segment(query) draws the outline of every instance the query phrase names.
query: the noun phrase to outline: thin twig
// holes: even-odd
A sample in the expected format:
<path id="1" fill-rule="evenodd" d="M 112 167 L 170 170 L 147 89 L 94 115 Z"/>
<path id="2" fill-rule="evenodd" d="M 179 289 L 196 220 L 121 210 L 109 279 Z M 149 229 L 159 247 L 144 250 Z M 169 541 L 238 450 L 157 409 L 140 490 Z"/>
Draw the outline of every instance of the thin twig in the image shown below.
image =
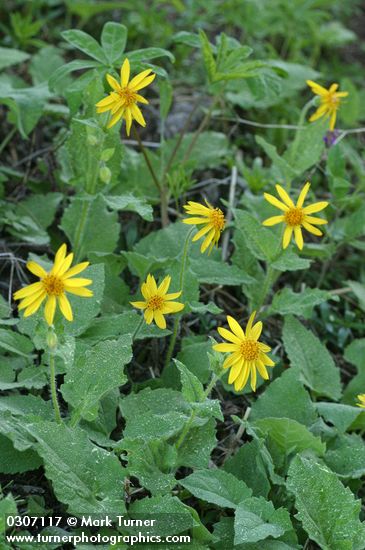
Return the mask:
<path id="1" fill-rule="evenodd" d="M 282 129 L 295 130 L 303 130 L 307 128 L 307 126 L 303 126 L 283 124 L 269 124 L 261 123 L 253 121 L 239 117 L 223 117 L 220 116 L 216 117 L 212 117 L 216 120 L 222 120 L 234 122 L 244 124 L 255 127 L 260 128 Z"/>

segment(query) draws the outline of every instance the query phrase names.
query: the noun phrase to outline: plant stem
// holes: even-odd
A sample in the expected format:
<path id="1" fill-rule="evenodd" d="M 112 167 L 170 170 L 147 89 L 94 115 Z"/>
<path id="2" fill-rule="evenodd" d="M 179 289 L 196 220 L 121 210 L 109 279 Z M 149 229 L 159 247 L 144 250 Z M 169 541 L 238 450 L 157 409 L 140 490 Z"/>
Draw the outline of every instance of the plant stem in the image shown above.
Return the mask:
<path id="1" fill-rule="evenodd" d="M 184 427 L 176 444 L 177 451 L 181 446 L 185 439 L 192 425 L 197 413 L 196 407 L 191 413 L 190 417 Z M 203 401 L 208 397 L 216 383 L 220 378 L 214 372 L 211 380 L 204 393 L 202 400 Z"/>
<path id="2" fill-rule="evenodd" d="M 132 342 L 134 341 L 142 326 L 144 319 L 143 315 L 142 315 L 140 320 L 133 333 L 132 338 Z"/>
<path id="3" fill-rule="evenodd" d="M 143 144 L 138 131 L 136 127 L 133 126 L 133 131 L 141 152 L 145 160 L 148 169 L 150 173 L 154 183 L 159 192 L 160 196 L 160 202 L 161 222 L 163 227 L 165 227 L 169 224 L 168 211 L 168 202 L 167 198 L 168 190 L 166 186 L 161 184 L 158 178 L 150 160 L 147 152 Z"/>
<path id="4" fill-rule="evenodd" d="M 14 135 L 16 132 L 16 127 L 13 127 L 5 137 L 0 145 L 0 153 L 2 152 L 11 140 Z"/>
<path id="5" fill-rule="evenodd" d="M 54 354 L 51 350 L 49 356 L 50 378 L 51 394 L 54 411 L 56 420 L 58 424 L 62 424 L 62 420 L 58 401 L 57 396 L 56 380 L 55 367 L 55 358 Z"/>
<path id="6" fill-rule="evenodd" d="M 191 236 L 195 228 L 191 228 L 186 237 L 184 245 L 183 252 L 180 274 L 179 282 L 179 286 L 183 295 L 184 287 L 184 283 L 186 264 L 188 247 Z M 180 316 L 176 316 L 174 322 L 173 333 L 171 337 L 166 357 L 165 362 L 165 369 L 169 366 L 176 341 L 180 320 Z"/>

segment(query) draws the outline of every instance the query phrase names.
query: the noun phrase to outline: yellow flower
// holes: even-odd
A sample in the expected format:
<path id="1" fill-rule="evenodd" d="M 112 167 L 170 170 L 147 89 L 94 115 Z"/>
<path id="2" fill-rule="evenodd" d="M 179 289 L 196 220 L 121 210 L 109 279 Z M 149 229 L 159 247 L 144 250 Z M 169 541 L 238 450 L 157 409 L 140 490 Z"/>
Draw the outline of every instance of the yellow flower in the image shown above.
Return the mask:
<path id="1" fill-rule="evenodd" d="M 316 83 L 310 80 L 305 81 L 311 87 L 312 92 L 320 97 L 320 105 L 314 114 L 309 118 L 310 122 L 313 122 L 324 116 L 327 118 L 330 117 L 330 130 L 333 131 L 335 126 L 337 111 L 340 106 L 341 98 L 348 97 L 348 92 L 337 92 L 338 86 L 336 83 L 332 84 L 328 90 Z"/>
<path id="2" fill-rule="evenodd" d="M 215 208 L 205 200 L 207 206 L 195 202 L 189 201 L 187 205 L 184 205 L 184 208 L 189 215 L 193 215 L 194 217 L 184 219 L 182 223 L 195 225 L 204 224 L 203 228 L 199 230 L 192 240 L 196 241 L 205 235 L 206 236 L 201 245 L 201 252 L 204 253 L 209 246 L 209 255 L 214 245 L 218 243 L 221 233 L 225 226 L 225 220 L 223 212 L 219 208 Z"/>
<path id="3" fill-rule="evenodd" d="M 276 364 L 266 355 L 272 349 L 265 344 L 258 341 L 262 331 L 262 322 L 258 322 L 253 325 L 254 319 L 256 312 L 253 312 L 250 316 L 245 333 L 236 320 L 232 316 L 227 316 L 227 320 L 231 331 L 227 329 L 220 327 L 218 329 L 219 334 L 230 343 L 222 343 L 213 345 L 213 349 L 220 352 L 230 352 L 230 354 L 225 360 L 223 364 L 223 368 L 231 368 L 229 376 L 228 383 L 234 383 L 234 387 L 236 391 L 240 391 L 246 384 L 249 377 L 251 374 L 251 389 L 256 392 L 256 383 L 257 377 L 256 368 L 264 380 L 268 380 L 269 376 L 266 367 L 272 367 Z"/>
<path id="4" fill-rule="evenodd" d="M 302 227 L 314 235 L 319 236 L 323 234 L 315 225 L 322 225 L 327 223 L 326 220 L 316 217 L 310 215 L 320 211 L 328 206 L 328 202 L 322 201 L 303 207 L 303 204 L 310 187 L 310 183 L 308 181 L 304 186 L 299 195 L 296 206 L 285 190 L 280 185 L 276 185 L 276 189 L 282 201 L 270 194 L 264 193 L 265 199 L 273 205 L 284 212 L 284 214 L 266 219 L 262 224 L 266 226 L 272 226 L 282 222 L 286 224 L 283 236 L 283 249 L 287 248 L 291 239 L 293 231 L 297 246 L 301 250 L 303 247 L 303 242 Z"/>
<path id="5" fill-rule="evenodd" d="M 129 302 L 136 308 L 144 310 L 144 317 L 147 324 L 150 324 L 154 320 L 157 326 L 161 329 L 166 329 L 166 323 L 164 315 L 179 312 L 184 308 L 184 304 L 177 302 L 173 302 L 176 298 L 180 297 L 182 291 L 174 293 L 167 294 L 171 281 L 171 277 L 167 276 L 163 279 L 162 283 L 157 287 L 156 281 L 153 275 L 149 274 L 146 281 L 141 286 L 141 292 L 145 300 L 143 301 Z"/>
<path id="6" fill-rule="evenodd" d="M 357 405 L 358 407 L 363 408 L 365 409 L 365 394 L 361 394 L 357 395 L 357 399 L 361 402 L 357 403 Z"/>
<path id="7" fill-rule="evenodd" d="M 85 287 L 92 283 L 92 280 L 84 278 L 72 278 L 76 275 L 83 271 L 89 264 L 89 262 L 83 262 L 78 264 L 71 268 L 73 257 L 73 253 L 67 254 L 67 249 L 64 243 L 57 251 L 52 269 L 48 272 L 36 262 L 30 260 L 26 265 L 27 269 L 36 276 L 40 278 L 40 281 L 29 285 L 14 293 L 14 300 L 21 300 L 18 309 L 24 310 L 24 317 L 27 317 L 37 312 L 42 303 L 46 298 L 46 304 L 44 310 L 44 316 L 48 324 L 52 326 L 57 304 L 57 302 L 64 317 L 69 321 L 73 321 L 73 314 L 70 303 L 66 295 L 66 292 L 84 297 L 89 297 L 93 296 L 93 292 Z"/>
<path id="8" fill-rule="evenodd" d="M 126 122 L 126 132 L 129 137 L 132 123 L 132 120 L 136 120 L 141 126 L 145 127 L 146 123 L 141 111 L 137 105 L 138 102 L 148 105 L 148 101 L 136 92 L 149 85 L 154 80 L 156 75 L 151 73 L 151 69 L 144 70 L 129 81 L 130 75 L 130 64 L 128 59 L 125 59 L 120 71 L 120 83 L 112 76 L 108 74 L 106 76 L 108 82 L 112 89 L 108 96 L 97 103 L 96 106 L 99 114 L 110 110 L 112 116 L 106 128 L 111 128 L 123 117 Z"/>

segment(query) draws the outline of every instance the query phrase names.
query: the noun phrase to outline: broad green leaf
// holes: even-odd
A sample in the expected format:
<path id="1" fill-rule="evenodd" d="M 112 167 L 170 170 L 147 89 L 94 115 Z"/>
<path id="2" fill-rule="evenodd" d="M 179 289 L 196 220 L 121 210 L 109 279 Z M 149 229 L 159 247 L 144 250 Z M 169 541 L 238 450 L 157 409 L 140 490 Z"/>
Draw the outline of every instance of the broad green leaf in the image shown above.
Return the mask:
<path id="1" fill-rule="evenodd" d="M 175 359 L 174 362 L 179 371 L 182 385 L 182 394 L 185 400 L 190 403 L 199 402 L 203 400 L 205 396 L 204 391 L 203 385 L 195 375 L 180 361 Z"/>
<path id="2" fill-rule="evenodd" d="M 10 66 L 15 65 L 29 59 L 30 55 L 27 53 L 17 49 L 0 47 L 0 70 Z"/>
<path id="3" fill-rule="evenodd" d="M 245 482 L 252 491 L 255 496 L 263 496 L 267 498 L 271 487 L 267 472 L 266 464 L 264 457 L 271 460 L 263 439 L 257 438 L 243 444 L 234 455 L 225 461 L 223 466 L 224 470 L 232 474 L 239 479 Z"/>
<path id="4" fill-rule="evenodd" d="M 243 481 L 239 480 L 233 475 L 222 470 L 214 469 L 216 470 L 198 470 L 184 479 L 179 481 L 181 485 L 197 498 L 216 505 L 222 508 L 231 508 L 235 509 L 240 503 L 251 496 L 252 492 Z"/>
<path id="5" fill-rule="evenodd" d="M 110 195 L 105 197 L 106 203 L 110 209 L 119 211 L 122 210 L 135 212 L 141 216 L 144 219 L 148 221 L 153 221 L 153 211 L 151 205 L 141 198 L 135 196 L 131 193 L 128 193 L 124 195 Z"/>
<path id="6" fill-rule="evenodd" d="M 310 459 L 297 455 L 293 460 L 289 469 L 287 487 L 295 495 L 295 505 L 298 512 L 297 517 L 301 522 L 310 539 L 314 541 L 324 550 L 362 550 L 365 537 L 365 526 L 359 521 L 360 501 L 356 501 L 350 489 L 344 487 L 335 474 L 326 467 Z"/>
<path id="7" fill-rule="evenodd" d="M 16 416 L 32 415 L 47 419 L 52 413 L 52 408 L 51 401 L 44 401 L 41 397 L 28 394 L 29 395 L 13 394 L 11 395 L 2 396 L 0 400 L 0 411 L 7 411 Z"/>
<path id="8" fill-rule="evenodd" d="M 108 60 L 103 50 L 97 41 L 91 36 L 85 32 L 77 29 L 72 29 L 61 32 L 62 37 L 73 46 L 78 49 L 85 53 L 89 56 L 103 64 L 108 65 Z"/>
<path id="9" fill-rule="evenodd" d="M 358 372 L 357 373 L 348 384 L 344 393 L 344 401 L 351 405 L 355 405 L 356 401 L 356 396 L 359 394 L 364 393 L 365 381 L 365 338 L 354 339 L 346 348 L 344 356 L 347 361 L 356 366 Z"/>
<path id="10" fill-rule="evenodd" d="M 107 340 L 103 341 L 91 348 L 68 371 L 61 389 L 64 399 L 73 406 L 73 418 L 84 418 L 89 421 L 95 420 L 98 412 L 100 401 L 106 394 L 114 388 L 124 385 L 128 380 L 123 368 L 132 359 L 131 339 L 129 335 L 125 335 L 117 340 Z"/>
<path id="11" fill-rule="evenodd" d="M 42 194 L 38 193 L 29 196 L 25 199 L 17 203 L 15 213 L 19 215 L 25 215 L 32 219 L 40 228 L 47 229 L 53 222 L 58 208 L 64 195 L 60 193 L 51 192 L 53 193 Z"/>
<path id="12" fill-rule="evenodd" d="M 217 550 L 235 548 L 238 550 L 298 550 L 298 545 L 287 544 L 284 542 L 270 538 L 254 543 L 245 543 L 236 545 L 234 541 L 234 517 L 222 517 L 219 522 L 214 525 L 214 536 L 218 539 L 211 547 Z M 250 534 L 254 534 L 252 530 Z"/>
<path id="13" fill-rule="evenodd" d="M 154 47 L 151 47 L 138 50 L 134 50 L 126 54 L 131 63 L 135 63 L 152 59 L 163 57 L 168 57 L 170 61 L 174 62 L 175 60 L 174 55 L 168 50 L 162 48 Z"/>
<path id="14" fill-rule="evenodd" d="M 248 247 L 254 256 L 260 260 L 272 260 L 279 251 L 280 253 L 280 244 L 274 234 L 270 230 L 266 228 L 255 218 L 250 214 L 243 210 L 235 209 L 235 226 L 244 233 Z"/>
<path id="15" fill-rule="evenodd" d="M 289 316 L 285 320 L 283 334 L 284 345 L 292 366 L 296 367 L 300 370 L 304 383 L 317 393 L 335 400 L 339 399 L 341 392 L 340 373 L 327 349 L 313 333 L 305 328 L 300 322 L 293 317 Z"/>
<path id="16" fill-rule="evenodd" d="M 75 60 L 65 64 L 57 69 L 55 71 L 50 78 L 48 83 L 50 88 L 58 93 L 64 93 L 63 84 L 65 79 L 71 72 L 85 69 L 89 69 L 99 67 L 99 62 L 90 60 Z"/>
<path id="17" fill-rule="evenodd" d="M 0 534 L 5 533 L 5 519 L 7 515 L 17 515 L 18 512 L 16 502 L 14 498 L 10 492 L 4 498 L 1 494 L 0 503 Z M 8 547 L 4 545 L 4 550 L 10 549 L 10 546 Z"/>
<path id="18" fill-rule="evenodd" d="M 71 243 L 73 249 L 79 259 L 84 258 L 90 252 L 113 252 L 116 247 L 120 230 L 117 214 L 108 210 L 106 202 L 102 195 L 93 196 L 75 197 L 64 212 L 61 222 L 61 228 L 67 236 Z M 103 227 L 103 232 L 100 231 L 100 227 Z"/>
<path id="19" fill-rule="evenodd" d="M 211 44 L 210 44 L 208 39 L 206 35 L 203 30 L 199 31 L 200 44 L 204 62 L 205 67 L 209 81 L 212 82 L 214 81 L 216 72 L 217 71 L 216 64 L 213 53 Z"/>
<path id="20" fill-rule="evenodd" d="M 333 441 L 329 442 L 327 451 L 324 457 L 324 460 L 328 467 L 340 477 L 346 479 L 356 479 L 362 477 L 365 473 L 365 445 L 362 437 L 356 434 L 342 434 Z"/>
<path id="21" fill-rule="evenodd" d="M 304 425 L 309 426 L 315 422 L 317 418 L 316 411 L 308 393 L 304 388 L 299 379 L 300 372 L 295 368 L 290 368 L 267 386 L 265 390 L 253 404 L 251 409 L 250 420 L 254 420 L 269 417 L 286 418 L 294 420 Z"/>
<path id="22" fill-rule="evenodd" d="M 358 300 L 360 308 L 364 311 L 365 311 L 365 285 L 355 281 L 347 280 L 347 284 L 355 295 Z"/>
<path id="23" fill-rule="evenodd" d="M 177 466 L 183 466 L 193 468 L 207 468 L 210 460 L 211 454 L 217 443 L 216 435 L 215 420 L 211 418 L 204 424 L 190 429 L 178 451 Z"/>
<path id="24" fill-rule="evenodd" d="M 359 407 L 342 404 L 338 403 L 324 402 L 317 402 L 315 405 L 320 415 L 328 422 L 334 425 L 340 432 L 345 432 L 362 412 Z"/>
<path id="25" fill-rule="evenodd" d="M 262 541 L 269 537 L 278 538 L 293 530 L 288 511 L 283 508 L 275 509 L 272 503 L 266 500 L 262 497 L 251 497 L 240 504 L 237 508 L 235 512 L 234 530 L 235 530 L 234 545 Z"/>
<path id="26" fill-rule="evenodd" d="M 203 384 L 208 382 L 211 375 L 208 356 L 208 352 L 211 352 L 211 343 L 208 341 L 200 341 L 193 338 L 183 338 L 181 344 L 181 349 L 177 355 L 177 359 L 186 365 L 189 370 L 196 375 L 196 376 Z"/>
<path id="27" fill-rule="evenodd" d="M 0 377 L 0 390 L 6 391 L 19 388 L 34 389 L 42 389 L 48 382 L 48 368 L 34 365 L 34 366 L 27 367 L 21 370 L 16 377 L 14 370 L 10 369 L 10 376 L 6 377 L 4 375 L 4 368 L 2 364 L 2 371 Z"/>
<path id="28" fill-rule="evenodd" d="M 65 425 L 58 425 L 53 422 L 43 422 L 36 424 L 32 424 L 27 427 L 28 431 L 36 440 L 36 450 L 42 458 L 44 463 L 46 476 L 52 484 L 58 500 L 66 504 L 70 513 L 77 514 L 114 515 L 121 514 L 125 511 L 123 496 L 124 471 L 117 457 L 90 442 L 85 431 L 78 428 L 71 429 Z"/>
<path id="29" fill-rule="evenodd" d="M 282 158 L 290 164 L 297 177 L 316 164 L 320 159 L 325 148 L 325 144 L 323 138 L 328 128 L 328 121 L 323 119 L 315 123 L 310 123 L 302 130 L 298 130 L 292 143 Z"/>
<path id="30" fill-rule="evenodd" d="M 37 469 L 43 464 L 37 453 L 30 449 L 23 451 L 19 451 L 15 449 L 11 441 L 6 437 L 0 434 L 0 446 L 1 450 L 0 459 L 0 472 L 4 474 L 15 474 Z"/>
<path id="31" fill-rule="evenodd" d="M 314 436 L 306 427 L 295 420 L 287 418 L 262 418 L 254 422 L 254 427 L 259 429 L 259 431 L 268 436 L 282 452 L 288 455 L 294 452 L 298 453 L 307 450 L 311 450 L 320 456 L 324 454 L 326 447 L 319 437 Z"/>
<path id="32" fill-rule="evenodd" d="M 34 84 L 40 84 L 43 82 L 48 82 L 49 79 L 59 67 L 64 66 L 64 60 L 61 54 L 61 50 L 53 46 L 46 46 L 38 51 L 32 58 L 29 69 Z M 63 80 L 63 84 L 65 87 L 71 84 L 72 81 L 70 77 L 66 76 Z"/>
<path id="33" fill-rule="evenodd" d="M 111 65 L 121 63 L 121 59 L 126 45 L 128 32 L 126 27 L 118 22 L 108 21 L 104 26 L 101 35 L 101 44 L 105 54 L 108 60 Z"/>
<path id="34" fill-rule="evenodd" d="M 272 267 L 280 271 L 293 271 L 307 269 L 310 267 L 311 261 L 306 258 L 302 258 L 292 251 L 288 249 L 281 253 L 278 259 L 272 262 Z"/>
<path id="35" fill-rule="evenodd" d="M 0 349 L 2 349 L 13 354 L 28 358 L 30 357 L 34 347 L 30 339 L 27 337 L 12 330 L 0 329 Z"/>
<path id="36" fill-rule="evenodd" d="M 244 284 L 249 284 L 253 282 L 253 279 L 242 270 L 236 266 L 206 258 L 200 259 L 192 259 L 190 262 L 190 269 L 196 277 L 199 283 L 214 284 L 220 284 L 230 286 L 234 286 Z"/>
<path id="37" fill-rule="evenodd" d="M 297 171 L 292 166 L 285 158 L 279 155 L 275 146 L 270 144 L 261 136 L 257 135 L 256 137 L 256 141 L 263 149 L 272 161 L 275 168 L 284 181 L 290 181 L 297 175 Z"/>
<path id="38" fill-rule="evenodd" d="M 282 315 L 286 315 L 291 314 L 303 317 L 307 319 L 311 316 L 314 307 L 333 298 L 330 292 L 314 288 L 305 288 L 302 292 L 298 293 L 293 292 L 290 288 L 286 287 L 275 294 L 271 306 L 268 308 L 271 314 L 279 313 Z"/>

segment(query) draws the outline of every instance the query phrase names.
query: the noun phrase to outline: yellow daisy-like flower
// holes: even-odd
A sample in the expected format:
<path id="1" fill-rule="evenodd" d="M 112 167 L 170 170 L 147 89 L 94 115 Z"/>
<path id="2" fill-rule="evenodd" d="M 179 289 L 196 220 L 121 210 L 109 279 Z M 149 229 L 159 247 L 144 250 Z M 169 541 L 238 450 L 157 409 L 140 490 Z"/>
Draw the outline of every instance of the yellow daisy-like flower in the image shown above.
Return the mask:
<path id="1" fill-rule="evenodd" d="M 262 322 L 258 322 L 253 324 L 256 312 L 252 312 L 244 332 L 236 320 L 232 316 L 227 316 L 227 320 L 231 331 L 222 327 L 218 327 L 219 334 L 230 343 L 221 343 L 213 345 L 213 349 L 219 352 L 229 352 L 230 354 L 225 360 L 223 364 L 223 368 L 231 368 L 229 376 L 228 383 L 234 383 L 235 390 L 239 391 L 244 388 L 250 375 L 251 375 L 250 385 L 253 391 L 256 391 L 257 374 L 256 368 L 263 379 L 267 380 L 269 377 L 266 367 L 272 367 L 276 364 L 266 355 L 272 349 L 265 344 L 258 341 L 262 331 Z"/>
<path id="2" fill-rule="evenodd" d="M 359 401 L 359 403 L 357 403 L 357 406 L 365 409 L 365 394 L 360 394 L 356 396 Z"/>
<path id="3" fill-rule="evenodd" d="M 106 75 L 107 80 L 112 89 L 108 96 L 96 104 L 98 114 L 99 113 L 110 111 L 112 116 L 106 128 L 114 126 L 122 117 L 126 122 L 126 132 L 129 137 L 133 119 L 136 120 L 141 126 L 145 127 L 146 123 L 141 111 L 137 105 L 138 103 L 148 104 L 148 101 L 136 92 L 152 83 L 156 75 L 151 73 L 151 69 L 144 70 L 129 81 L 130 75 L 130 64 L 128 59 L 125 59 L 120 71 L 120 84 L 114 77 L 109 74 Z"/>
<path id="4" fill-rule="evenodd" d="M 71 268 L 73 257 L 73 253 L 67 254 L 67 248 L 65 243 L 57 251 L 52 269 L 48 273 L 44 268 L 34 261 L 29 261 L 26 265 L 27 269 L 33 274 L 40 278 L 40 281 L 29 285 L 21 289 L 14 293 L 14 300 L 21 300 L 18 307 L 19 311 L 24 309 L 24 317 L 28 317 L 37 312 L 44 300 L 46 300 L 46 304 L 44 310 L 44 316 L 48 325 L 52 326 L 56 309 L 57 303 L 64 317 L 69 321 L 73 321 L 73 314 L 70 303 L 66 295 L 66 292 L 79 296 L 86 297 L 93 297 L 93 292 L 85 287 L 92 283 L 91 279 L 73 277 L 87 268 L 90 262 L 83 262 L 78 264 Z"/>
<path id="5" fill-rule="evenodd" d="M 321 211 L 328 206 L 328 202 L 322 201 L 303 207 L 304 201 L 308 192 L 311 184 L 308 181 L 304 186 L 299 195 L 296 206 L 285 190 L 280 185 L 276 185 L 276 189 L 282 201 L 270 194 L 264 193 L 265 199 L 277 208 L 283 211 L 284 215 L 274 216 L 264 220 L 263 225 L 268 226 L 272 226 L 282 222 L 286 224 L 283 236 L 283 248 L 285 249 L 289 245 L 293 232 L 297 246 L 301 250 L 303 247 L 303 242 L 302 227 L 314 235 L 319 236 L 323 234 L 315 225 L 322 225 L 327 223 L 327 220 L 311 216 L 311 214 Z"/>
<path id="6" fill-rule="evenodd" d="M 187 205 L 184 205 L 184 208 L 188 214 L 194 217 L 184 219 L 182 223 L 196 225 L 204 224 L 203 228 L 199 230 L 192 240 L 197 241 L 206 234 L 206 236 L 201 245 L 201 252 L 204 253 L 209 246 L 208 255 L 216 243 L 217 245 L 221 234 L 225 226 L 225 218 L 223 212 L 218 208 L 214 208 L 209 202 L 205 200 L 207 206 L 195 202 L 189 201 Z"/>
<path id="7" fill-rule="evenodd" d="M 147 324 L 150 324 L 154 320 L 157 326 L 161 329 L 166 329 L 166 321 L 163 315 L 180 312 L 184 308 L 184 304 L 172 301 L 180 297 L 182 291 L 168 294 L 167 292 L 171 282 L 171 277 L 167 276 L 163 279 L 162 283 L 157 287 L 156 281 L 153 275 L 149 274 L 145 282 L 141 286 L 141 292 L 145 300 L 143 301 L 129 302 L 136 308 L 144 310 L 144 317 Z"/>
<path id="8" fill-rule="evenodd" d="M 311 89 L 313 93 L 320 97 L 320 105 L 314 114 L 310 117 L 309 121 L 313 122 L 322 117 L 330 118 L 330 130 L 333 131 L 335 127 L 337 112 L 340 106 L 341 99 L 348 96 L 348 92 L 337 92 L 338 86 L 336 83 L 332 84 L 328 90 L 316 83 L 310 80 L 305 81 Z"/>

